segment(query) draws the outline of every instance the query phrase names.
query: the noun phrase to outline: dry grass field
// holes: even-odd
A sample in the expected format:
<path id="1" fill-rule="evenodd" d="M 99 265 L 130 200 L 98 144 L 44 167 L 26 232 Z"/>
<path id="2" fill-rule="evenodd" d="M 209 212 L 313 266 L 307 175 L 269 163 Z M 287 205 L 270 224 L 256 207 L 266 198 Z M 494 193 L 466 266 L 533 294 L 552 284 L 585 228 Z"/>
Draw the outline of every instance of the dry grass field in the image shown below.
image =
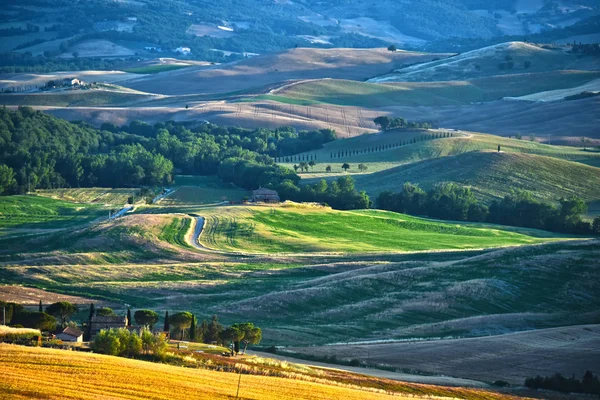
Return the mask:
<path id="1" fill-rule="evenodd" d="M 31 348 L 7 345 L 0 345 L 0 372 L 3 378 L 0 382 L 0 389 L 4 399 L 26 399 L 35 398 L 58 399 L 136 399 L 142 397 L 146 399 L 158 399 L 189 398 L 191 394 L 193 399 L 233 399 L 236 395 L 238 375 L 230 373 L 190 369 L 108 356 L 39 348 Z M 245 375 L 242 379 L 240 394 L 244 399 L 307 399 L 344 398 L 349 400 L 368 399 L 397 399 L 402 397 L 345 387 L 280 378 Z"/>
<path id="2" fill-rule="evenodd" d="M 370 364 L 378 364 L 451 376 L 457 376 L 491 382 L 498 379 L 505 380 L 515 385 L 522 385 L 526 377 L 532 377 L 537 375 L 548 376 L 559 373 L 565 376 L 582 376 L 586 370 L 596 371 L 600 370 L 600 325 L 579 325 L 566 327 L 545 329 L 484 337 L 448 340 L 412 341 L 378 344 L 359 344 L 298 348 L 290 348 L 289 351 L 320 356 L 336 356 L 343 359 L 359 358 Z"/>
<path id="3" fill-rule="evenodd" d="M 255 399 L 259 400 L 278 399 L 346 399 L 350 400 L 369 399 L 461 398 L 472 400 L 489 400 L 512 399 L 517 397 L 484 390 L 404 383 L 349 373 L 341 370 L 325 370 L 273 360 L 254 357 L 246 358 L 234 366 L 251 373 L 240 375 L 233 373 L 167 365 L 95 354 L 0 344 L 0 372 L 3 378 L 0 382 L 0 387 L 5 399 L 43 398 L 48 399 L 165 399 L 182 398 L 205 399 Z M 188 362 L 194 360 L 188 356 Z M 265 376 L 273 373 L 277 376 Z"/>
<path id="4" fill-rule="evenodd" d="M 328 49 L 298 48 L 279 53 L 253 57 L 231 64 L 206 68 L 190 68 L 178 71 L 172 71 L 151 77 L 132 80 L 125 85 L 138 90 L 170 95 L 199 94 L 236 92 L 262 88 L 289 80 L 329 78 L 362 80 L 385 73 L 402 65 L 416 63 L 449 56 L 451 54 L 435 54 L 404 52 L 390 52 L 385 49 Z"/>
<path id="5" fill-rule="evenodd" d="M 125 205 L 131 196 L 140 197 L 140 189 L 118 189 L 96 188 L 70 188 L 68 189 L 57 189 L 37 190 L 35 195 L 78 203 L 88 203 L 114 205 Z"/>

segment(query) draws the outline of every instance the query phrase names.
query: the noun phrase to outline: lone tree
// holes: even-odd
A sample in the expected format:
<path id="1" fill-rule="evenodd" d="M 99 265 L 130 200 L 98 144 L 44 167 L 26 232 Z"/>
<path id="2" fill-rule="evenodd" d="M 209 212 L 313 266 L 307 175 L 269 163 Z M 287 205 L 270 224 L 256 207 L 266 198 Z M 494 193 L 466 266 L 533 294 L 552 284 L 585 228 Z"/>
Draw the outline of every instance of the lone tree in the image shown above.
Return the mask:
<path id="1" fill-rule="evenodd" d="M 359 171 L 362 172 L 366 171 L 368 168 L 365 164 L 361 163 L 358 166 Z"/>
<path id="2" fill-rule="evenodd" d="M 62 302 L 57 302 L 52 304 L 46 308 L 46 312 L 50 315 L 54 316 L 60 319 L 62 327 L 66 326 L 66 322 L 69 317 L 73 314 L 77 312 L 77 307 L 73 304 L 69 302 L 64 301 Z"/>
<path id="3" fill-rule="evenodd" d="M 190 312 L 179 312 L 169 317 L 169 322 L 172 327 L 180 332 L 180 339 L 183 340 L 184 336 L 185 330 L 190 328 L 192 322 L 193 316 Z"/>
<path id="4" fill-rule="evenodd" d="M 101 316 L 116 316 L 114 310 L 108 307 L 101 307 L 103 308 L 99 308 L 96 312 L 96 315 Z"/>
<path id="5" fill-rule="evenodd" d="M 244 333 L 243 337 L 241 340 L 244 345 L 243 349 L 242 354 L 244 354 L 249 344 L 259 344 L 262 338 L 262 330 L 259 328 L 254 326 L 253 323 L 248 322 L 244 323 L 232 325 L 237 328 Z"/>
<path id="6" fill-rule="evenodd" d="M 332 167 L 329 165 L 327 165 L 325 170 L 327 173 L 331 173 L 332 171 Z"/>
<path id="7" fill-rule="evenodd" d="M 129 307 L 127 310 L 127 326 L 131 326 L 132 324 L 132 320 L 131 311 Z"/>
<path id="8" fill-rule="evenodd" d="M 157 313 L 151 310 L 144 309 L 146 310 L 139 310 L 134 313 L 134 318 L 137 324 L 143 326 L 149 327 L 149 329 L 152 329 L 153 325 L 158 321 L 159 317 Z"/>
<path id="9" fill-rule="evenodd" d="M 40 298 L 39 303 L 39 307 L 38 311 L 41 312 L 43 312 L 42 300 Z"/>
<path id="10" fill-rule="evenodd" d="M 395 45 L 391 45 L 386 49 L 389 49 L 387 50 L 391 52 L 395 52 L 397 51 L 397 47 Z"/>
<path id="11" fill-rule="evenodd" d="M 192 314 L 192 316 L 190 328 L 189 337 L 191 341 L 196 341 L 197 337 L 196 317 Z"/>
<path id="12" fill-rule="evenodd" d="M 346 173 L 349 168 L 350 170 L 350 165 L 347 163 L 345 163 L 341 166 L 342 170 L 343 168 Z"/>
<path id="13" fill-rule="evenodd" d="M 316 167 L 316 162 L 313 160 L 311 160 L 308 164 L 312 170 L 314 167 L 315 165 Z"/>
<path id="14" fill-rule="evenodd" d="M 167 312 L 166 310 L 165 314 L 163 330 L 165 332 L 169 332 L 170 330 L 170 326 L 168 310 Z"/>

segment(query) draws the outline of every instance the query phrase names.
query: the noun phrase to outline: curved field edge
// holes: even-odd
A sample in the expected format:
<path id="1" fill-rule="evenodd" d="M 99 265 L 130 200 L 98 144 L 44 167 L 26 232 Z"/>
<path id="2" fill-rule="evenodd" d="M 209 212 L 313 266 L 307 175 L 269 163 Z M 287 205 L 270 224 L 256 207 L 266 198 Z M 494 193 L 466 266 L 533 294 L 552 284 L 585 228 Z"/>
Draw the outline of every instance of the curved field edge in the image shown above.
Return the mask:
<path id="1" fill-rule="evenodd" d="M 206 223 L 200 240 L 202 245 L 215 250 L 240 251 L 247 253 L 386 253 L 463 250 L 469 250 L 541 243 L 557 239 L 561 236 L 539 231 L 472 223 L 458 223 L 437 221 L 384 211 L 337 211 L 326 208 L 246 207 L 220 207 L 202 210 Z"/>
<path id="2" fill-rule="evenodd" d="M 62 399 L 88 399 L 92 398 L 131 399 L 143 397 L 147 399 L 168 400 L 193 394 L 195 399 L 230 399 L 236 397 L 238 374 L 166 365 L 103 355 L 42 348 L 35 348 L 0 344 L 0 371 L 3 377 L 0 386 L 7 399 L 37 398 Z M 344 398 L 349 400 L 370 399 L 405 399 L 423 396 L 438 396 L 471 399 L 500 399 L 513 397 L 486 391 L 401 383 L 383 379 L 376 379 L 358 375 L 340 373 L 338 379 L 326 379 L 291 373 L 287 374 L 298 379 L 251 375 L 242 375 L 239 393 L 244 399 L 305 399 Z M 369 386 L 371 380 L 372 388 L 360 388 L 359 384 Z M 254 369 L 260 375 L 260 367 Z"/>

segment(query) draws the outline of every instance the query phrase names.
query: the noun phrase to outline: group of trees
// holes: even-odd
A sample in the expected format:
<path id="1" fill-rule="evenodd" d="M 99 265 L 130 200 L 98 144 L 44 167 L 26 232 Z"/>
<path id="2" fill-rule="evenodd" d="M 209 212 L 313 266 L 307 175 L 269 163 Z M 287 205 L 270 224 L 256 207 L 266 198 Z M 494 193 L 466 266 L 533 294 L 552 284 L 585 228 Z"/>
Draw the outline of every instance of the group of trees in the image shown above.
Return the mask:
<path id="1" fill-rule="evenodd" d="M 436 133 L 422 134 L 406 140 L 400 140 L 394 143 L 390 143 L 380 144 L 364 148 L 356 149 L 344 149 L 330 152 L 330 159 L 373 153 L 386 150 L 398 148 L 403 146 L 434 139 L 450 137 L 455 135 L 451 132 L 434 132 Z"/>
<path id="2" fill-rule="evenodd" d="M 525 386 L 530 388 L 551 390 L 568 393 L 582 393 L 600 395 L 600 379 L 590 371 L 586 371 L 582 379 L 576 379 L 574 375 L 570 378 L 565 377 L 560 374 L 556 374 L 548 377 L 537 376 L 534 378 L 527 378 L 525 381 Z"/>
<path id="3" fill-rule="evenodd" d="M 143 328 L 138 332 L 134 330 L 129 330 L 125 328 L 115 329 L 101 330 L 95 337 L 91 345 L 92 349 L 96 352 L 110 355 L 134 358 L 142 355 L 150 355 L 159 360 L 164 360 L 168 347 L 166 336 L 164 333 L 154 334 L 147 328 Z"/>
<path id="4" fill-rule="evenodd" d="M 408 121 L 403 118 L 399 117 L 379 116 L 372 121 L 384 131 L 392 129 L 400 129 L 404 128 L 409 129 L 429 129 L 433 127 L 433 124 L 430 122 L 422 122 Z"/>
<path id="5" fill-rule="evenodd" d="M 300 188 L 288 182 L 282 183 L 278 188 L 279 195 L 284 200 L 289 199 L 304 202 L 314 202 L 325 203 L 333 208 L 345 210 L 354 209 L 363 209 L 368 208 L 372 205 L 369 196 L 363 191 L 359 192 L 355 187 L 355 182 L 353 178 L 349 176 L 343 176 L 329 183 L 325 180 L 321 180 L 313 185 L 305 185 Z"/>
<path id="6" fill-rule="evenodd" d="M 591 224 L 582 220 L 582 216 L 587 212 L 587 207 L 584 201 L 576 197 L 568 199 L 560 199 L 557 206 L 553 203 L 535 199 L 531 193 L 523 191 L 507 196 L 499 201 L 493 201 L 489 207 L 479 201 L 470 189 L 456 184 L 447 182 L 436 185 L 428 192 L 407 181 L 400 192 L 383 191 L 378 197 L 376 202 L 378 207 L 382 209 L 415 215 L 427 215 L 434 218 L 463 221 L 487 222 L 569 233 L 581 234 L 600 233 L 600 217 L 596 218 Z"/>
<path id="7" fill-rule="evenodd" d="M 10 302 L 4 302 L 0 301 L 0 310 L 5 309 L 6 323 L 14 326 L 38 329 L 42 331 L 54 331 L 60 327 L 66 327 L 69 322 L 69 318 L 78 311 L 77 305 L 65 301 L 53 303 L 44 309 L 40 300 L 38 311 L 33 311 L 25 309 L 21 304 Z"/>
<path id="8" fill-rule="evenodd" d="M 39 188 L 92 186 L 111 187 L 158 186 L 169 184 L 174 172 L 199 175 L 218 175 L 221 179 L 248 189 L 278 184 L 285 180 L 297 182 L 298 178 L 293 171 L 276 165 L 272 157 L 317 148 L 336 137 L 333 131 L 323 130 L 308 132 L 285 128 L 273 130 L 259 129 L 224 128 L 209 124 L 195 125 L 170 122 L 157 124 L 153 126 L 137 121 L 123 127 L 105 123 L 99 130 L 84 123 L 69 123 L 26 107 L 21 107 L 16 111 L 0 108 L 0 194 L 22 193 Z"/>

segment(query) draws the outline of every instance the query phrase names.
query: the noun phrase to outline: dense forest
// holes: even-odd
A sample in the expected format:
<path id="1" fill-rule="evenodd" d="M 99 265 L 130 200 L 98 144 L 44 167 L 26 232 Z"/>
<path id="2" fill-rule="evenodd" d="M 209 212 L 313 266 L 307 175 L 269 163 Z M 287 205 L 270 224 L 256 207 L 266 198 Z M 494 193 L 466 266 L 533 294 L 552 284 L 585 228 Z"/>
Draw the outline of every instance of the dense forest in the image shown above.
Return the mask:
<path id="1" fill-rule="evenodd" d="M 280 190 L 284 199 L 299 200 L 307 193 L 296 186 L 300 179 L 293 170 L 275 164 L 274 157 L 280 157 L 320 148 L 325 143 L 335 140 L 335 132 L 331 130 L 300 131 L 290 128 L 252 130 L 208 124 L 167 122 L 150 125 L 136 120 L 123 128 L 106 123 L 99 130 L 85 123 L 71 123 L 34 110 L 28 107 L 21 107 L 16 111 L 0 108 L 0 194 L 23 193 L 37 189 L 69 187 L 131 187 L 168 185 L 175 173 L 195 175 L 216 175 L 222 180 L 247 189 L 270 187 Z M 327 202 L 339 208 L 368 208 L 368 197 L 356 191 L 352 180 L 331 184 L 329 190 L 320 189 L 309 197 L 315 201 Z"/>
<path id="2" fill-rule="evenodd" d="M 530 192 L 523 191 L 507 196 L 501 200 L 495 200 L 488 207 L 480 202 L 469 188 L 446 182 L 436 185 L 428 192 L 409 182 L 405 182 L 401 191 L 395 193 L 390 191 L 381 192 L 377 199 L 377 206 L 382 209 L 415 215 L 426 215 L 430 217 L 448 220 L 482 222 L 488 222 L 506 225 L 517 226 L 560 232 L 579 234 L 600 233 L 600 216 L 591 223 L 583 221 L 582 217 L 587 211 L 587 206 L 581 198 L 558 199 L 556 204 L 535 199 Z"/>

